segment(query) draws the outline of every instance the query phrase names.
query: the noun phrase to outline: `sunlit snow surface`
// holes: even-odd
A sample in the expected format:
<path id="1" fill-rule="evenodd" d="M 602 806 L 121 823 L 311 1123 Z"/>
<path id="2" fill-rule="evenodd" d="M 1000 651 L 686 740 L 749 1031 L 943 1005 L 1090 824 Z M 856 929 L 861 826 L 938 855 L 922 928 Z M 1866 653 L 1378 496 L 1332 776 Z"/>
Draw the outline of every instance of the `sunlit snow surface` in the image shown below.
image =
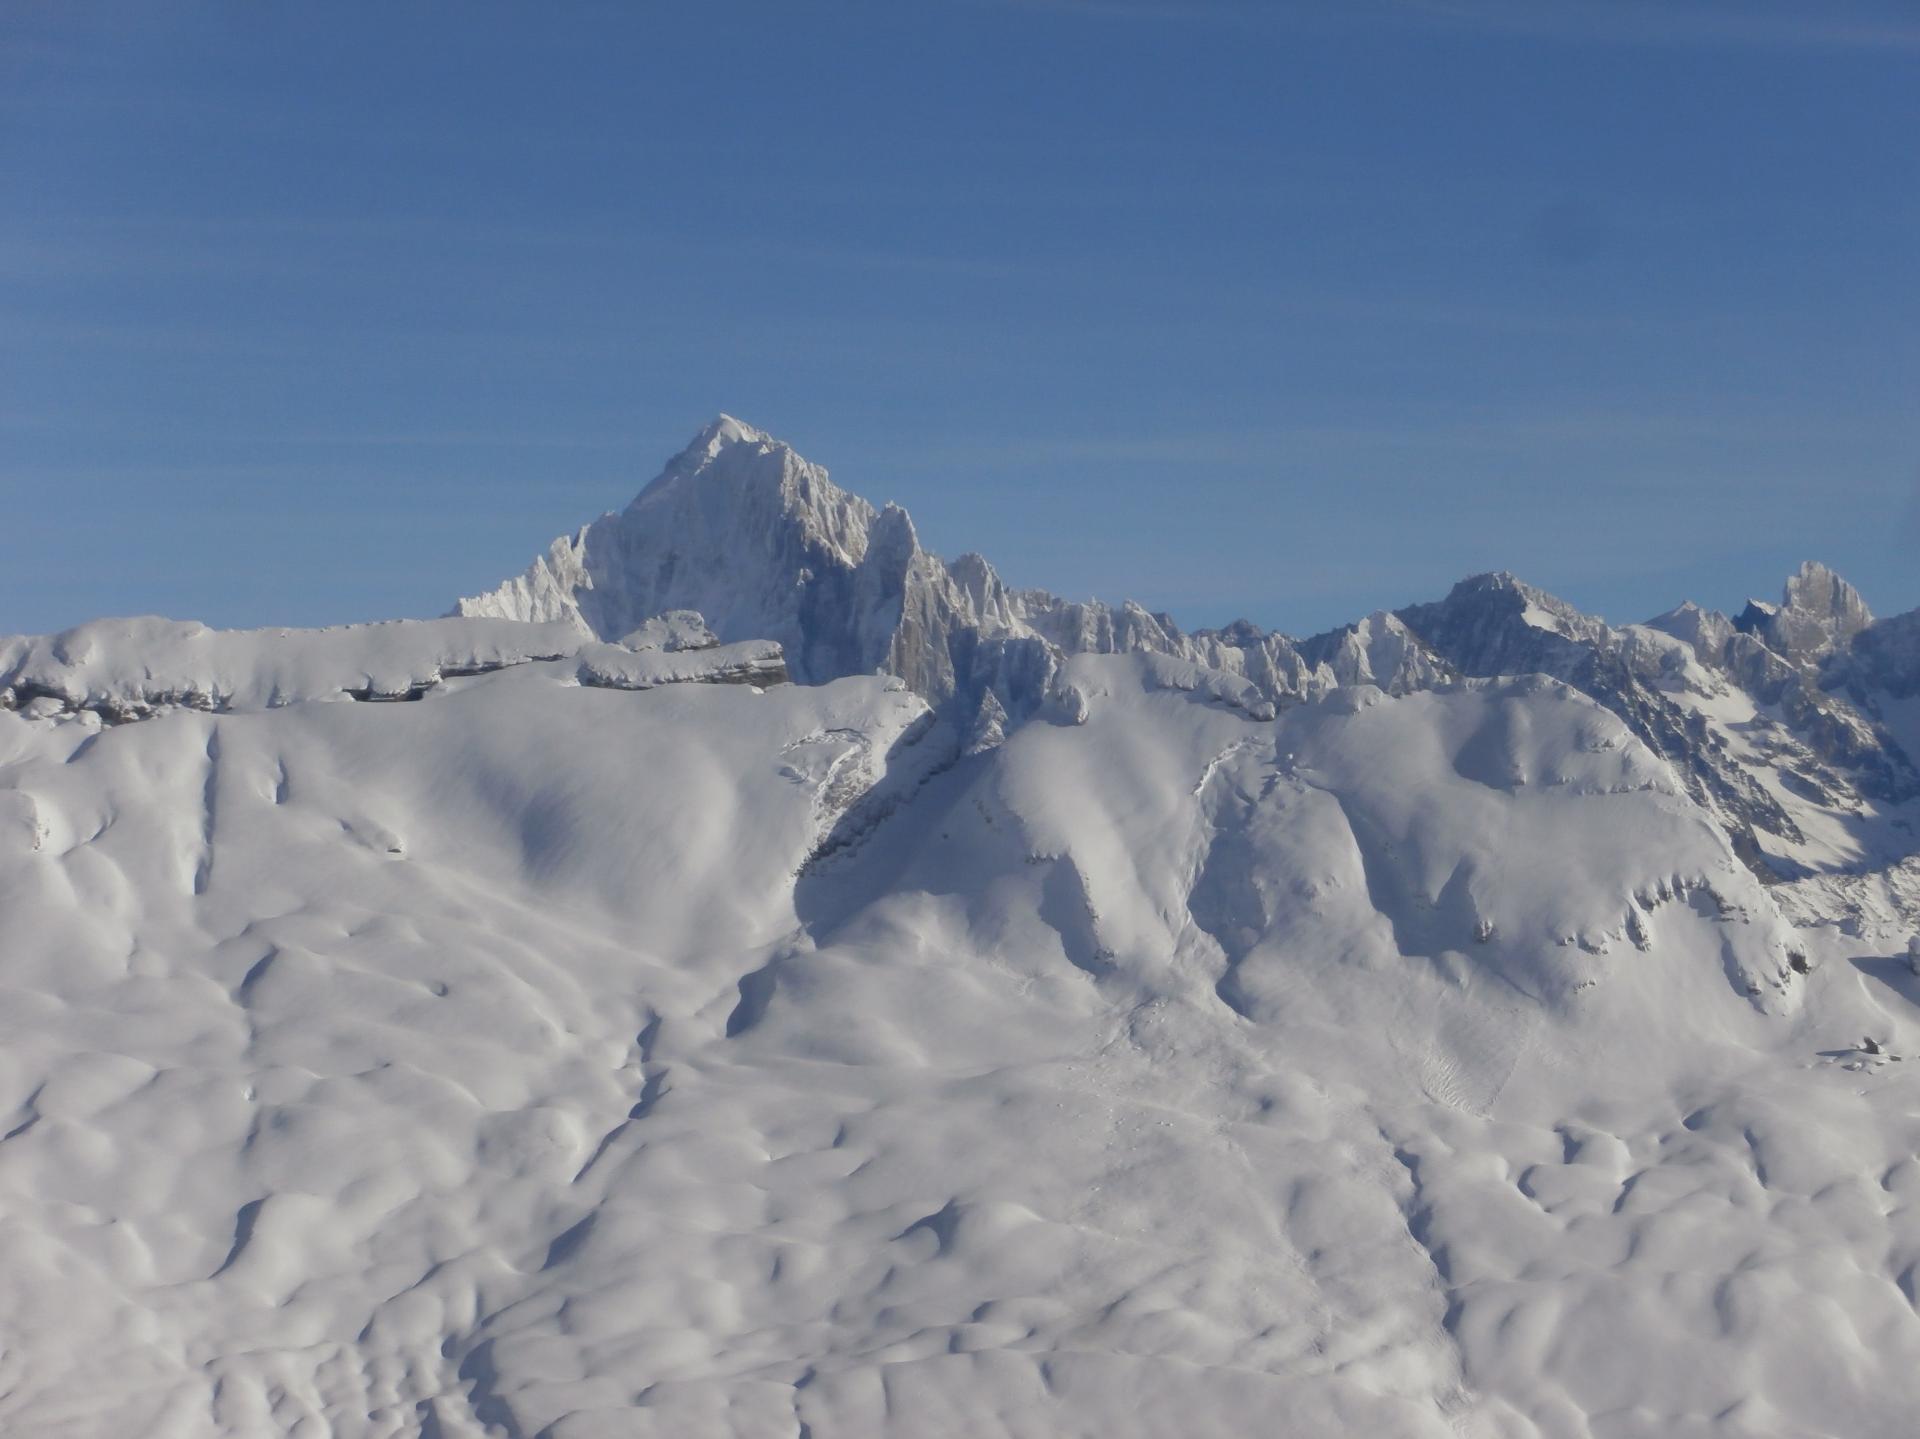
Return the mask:
<path id="1" fill-rule="evenodd" d="M 1552 680 L 1470 681 L 1390 699 L 1363 685 L 1258 720 L 1208 674 L 1159 656 L 1076 657 L 1065 668 L 1073 702 L 977 754 L 894 680 L 855 677 L 816 687 L 701 684 L 696 656 L 643 692 L 583 682 L 584 640 L 457 620 L 425 634 L 435 679 L 414 703 L 355 702 L 367 670 L 323 648 L 271 697 L 242 675 L 221 702 L 116 725 L 45 695 L 0 725 L 0 1433 L 41 1436 L 1339 1436 L 1911 1436 L 1920 1422 L 1920 1058 L 1901 893 L 1862 898 L 1845 926 L 1817 894 L 1783 907 L 1620 720 Z M 410 648 L 388 678 L 424 681 Z"/>

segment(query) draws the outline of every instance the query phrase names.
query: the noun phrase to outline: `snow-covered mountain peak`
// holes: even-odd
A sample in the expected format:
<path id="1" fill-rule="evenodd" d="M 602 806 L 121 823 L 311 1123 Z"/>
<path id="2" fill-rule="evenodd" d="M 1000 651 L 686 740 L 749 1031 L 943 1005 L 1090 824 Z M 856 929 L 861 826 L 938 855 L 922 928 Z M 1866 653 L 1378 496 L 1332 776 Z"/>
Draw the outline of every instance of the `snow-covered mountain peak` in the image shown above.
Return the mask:
<path id="1" fill-rule="evenodd" d="M 762 444 L 779 444 L 770 435 L 722 411 L 704 426 L 689 446 L 689 450 L 700 449 L 710 456 L 723 447 L 737 443 Z"/>
<path id="2" fill-rule="evenodd" d="M 1701 663 L 1712 662 L 1725 651 L 1728 640 L 1736 633 L 1732 620 L 1721 611 L 1707 609 L 1691 601 L 1687 601 L 1672 609 L 1647 621 L 1641 628 L 1670 635 L 1686 643 Z"/>
<path id="3" fill-rule="evenodd" d="M 1851 584 L 1819 562 L 1808 560 L 1784 584 L 1784 606 L 1812 617 L 1832 619 L 1846 633 L 1856 632 L 1872 621 L 1872 615 L 1863 598 Z"/>
<path id="4" fill-rule="evenodd" d="M 721 415 L 704 428 L 621 513 L 604 515 L 575 534 L 558 538 L 526 572 L 487 593 L 459 600 L 456 615 L 569 622 L 601 639 L 615 640 L 670 609 L 699 611 L 722 641 L 772 639 L 787 647 L 799 679 L 818 679 L 875 669 L 881 657 L 863 634 L 826 633 L 857 609 L 853 592 L 878 514 L 872 504 L 833 485 L 825 469 L 802 458 L 791 447 L 730 416 Z"/>
<path id="5" fill-rule="evenodd" d="M 1815 663 L 1836 652 L 1873 623 L 1873 615 L 1857 589 L 1819 562 L 1807 561 L 1784 583 L 1781 604 L 1775 605 L 1752 599 L 1733 623 L 1740 631 L 1759 636 L 1772 650 L 1797 664 Z"/>
<path id="6" fill-rule="evenodd" d="M 1568 603 L 1503 571 L 1472 576 L 1456 583 L 1444 599 L 1431 604 L 1408 607 L 1398 612 L 1400 620 L 1464 674 L 1487 676 L 1539 672 L 1566 678 L 1566 671 L 1589 646 L 1602 641 L 1608 630 L 1602 621 L 1582 613 Z"/>
<path id="7" fill-rule="evenodd" d="M 1749 597 L 1737 618 L 1687 601 L 1647 622 L 1648 627 L 1663 630 L 1702 648 L 1702 658 L 1711 658 L 1734 632 L 1757 634 L 1784 654 L 1796 650 L 1796 641 L 1824 650 L 1842 648 L 1874 623 L 1874 615 L 1856 588 L 1821 563 L 1806 560 L 1785 582 L 1780 603 Z"/>
<path id="8" fill-rule="evenodd" d="M 788 444 L 723 412 L 705 425 L 679 453 L 667 462 L 659 476 L 641 490 L 632 505 L 644 504 L 650 495 L 694 478 L 719 483 L 750 484 L 757 479 L 760 483 L 777 485 L 789 476 L 804 474 L 819 484 L 827 481 L 827 470 L 803 459 Z"/>
<path id="9" fill-rule="evenodd" d="M 1478 595 L 1497 598 L 1495 602 L 1510 606 L 1516 599 L 1524 609 L 1535 611 L 1571 628 L 1590 628 L 1597 622 L 1566 601 L 1506 570 L 1470 576 L 1457 583 L 1449 600 L 1457 596 L 1464 602 L 1467 596 Z M 1529 622 L 1540 624 L 1537 618 Z"/>
<path id="10" fill-rule="evenodd" d="M 695 516 L 707 531 L 792 525 L 807 542 L 830 547 L 853 565 L 860 561 L 876 511 L 867 501 L 834 485 L 824 467 L 811 463 L 784 443 L 723 413 L 702 430 L 629 505 L 625 514 L 657 531 Z"/>
<path id="11" fill-rule="evenodd" d="M 1042 706 L 1065 654 L 1146 650 L 1202 658 L 1170 620 L 1136 605 L 1071 604 L 1039 590 L 1011 591 L 983 557 L 968 554 L 950 566 L 923 549 L 910 515 L 896 504 L 881 509 L 833 484 L 825 470 L 763 432 L 724 414 L 702 429 L 625 510 L 557 540 L 525 574 L 455 607 L 461 615 L 570 621 L 602 639 L 617 639 L 654 614 L 674 609 L 698 610 L 723 641 L 769 638 L 782 643 L 795 677 L 807 682 L 883 669 L 900 676 L 927 699 L 971 716 L 991 690 L 1009 715 L 1024 717 Z"/>

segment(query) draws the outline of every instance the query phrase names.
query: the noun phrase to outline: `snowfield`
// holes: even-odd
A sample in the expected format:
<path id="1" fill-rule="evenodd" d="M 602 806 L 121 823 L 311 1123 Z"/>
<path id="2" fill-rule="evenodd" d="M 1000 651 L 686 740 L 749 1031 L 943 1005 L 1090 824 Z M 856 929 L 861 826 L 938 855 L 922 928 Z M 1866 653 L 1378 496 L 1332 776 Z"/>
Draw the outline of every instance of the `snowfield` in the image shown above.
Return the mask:
<path id="1" fill-rule="evenodd" d="M 1863 607 L 1804 570 L 1784 607 L 1613 630 L 1505 577 L 1314 641 L 1246 631 L 1185 635 L 1142 610 L 1069 605 L 922 552 L 903 511 L 874 511 L 757 431 L 718 421 L 627 514 L 592 526 L 462 618 L 293 633 L 116 620 L 0 647 L 0 1431 L 35 1436 L 661 1436 L 1431 1436 L 1435 1439 L 1909 1438 L 1920 1412 L 1920 983 L 1907 958 L 1920 916 L 1906 733 L 1920 676 Z"/>

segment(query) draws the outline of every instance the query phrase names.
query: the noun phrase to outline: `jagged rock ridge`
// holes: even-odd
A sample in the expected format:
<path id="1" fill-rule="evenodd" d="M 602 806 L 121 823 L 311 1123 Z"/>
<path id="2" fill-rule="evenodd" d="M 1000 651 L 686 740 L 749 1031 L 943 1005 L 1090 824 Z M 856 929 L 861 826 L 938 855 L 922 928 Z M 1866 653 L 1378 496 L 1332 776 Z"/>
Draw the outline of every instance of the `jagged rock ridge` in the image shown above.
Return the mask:
<path id="1" fill-rule="evenodd" d="M 893 504 L 880 509 L 832 484 L 826 471 L 771 437 L 727 415 L 716 419 L 626 508 L 559 539 L 521 576 L 456 604 L 455 615 L 572 624 L 603 639 L 617 638 L 653 614 L 678 609 L 699 611 L 724 639 L 763 637 L 781 642 L 794 678 L 807 682 L 881 670 L 897 675 L 936 705 L 954 701 L 971 716 L 989 693 L 1017 721 L 1047 703 L 1064 655 L 1147 651 L 1168 654 L 1245 677 L 1276 703 L 1314 696 L 1342 684 L 1373 683 L 1395 693 L 1436 683 L 1449 671 L 1386 612 L 1303 643 L 1244 622 L 1216 631 L 1182 632 L 1170 617 L 1138 606 L 1068 601 L 1042 590 L 1012 588 L 976 553 L 946 562 L 922 547 L 908 513 Z"/>

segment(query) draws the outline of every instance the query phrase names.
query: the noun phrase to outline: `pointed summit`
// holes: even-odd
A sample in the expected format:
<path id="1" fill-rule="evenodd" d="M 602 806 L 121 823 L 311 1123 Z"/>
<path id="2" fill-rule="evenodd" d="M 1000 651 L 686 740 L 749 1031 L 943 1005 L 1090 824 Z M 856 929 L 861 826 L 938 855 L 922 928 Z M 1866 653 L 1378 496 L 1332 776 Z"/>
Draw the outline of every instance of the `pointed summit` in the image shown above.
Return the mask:
<path id="1" fill-rule="evenodd" d="M 768 638 L 781 644 L 792 679 L 811 684 L 878 670 L 896 675 L 935 706 L 951 705 L 962 723 L 982 710 L 987 693 L 1014 723 L 1044 704 L 1066 655 L 1150 650 L 1228 668 L 1276 695 L 1315 694 L 1338 683 L 1332 669 L 1307 665 L 1284 635 L 1187 636 L 1169 618 L 1138 607 L 1069 603 L 1041 590 L 1011 590 L 978 555 L 947 564 L 923 548 L 907 511 L 891 504 L 882 510 L 832 484 L 827 472 L 773 437 L 723 413 L 707 424 L 626 509 L 555 541 L 522 575 L 457 605 L 458 615 L 561 621 L 613 642 L 667 611 L 696 611 L 722 643 Z"/>
<path id="2" fill-rule="evenodd" d="M 722 411 L 702 427 L 686 447 L 668 466 L 668 472 L 680 469 L 694 469 L 717 458 L 723 451 L 738 445 L 789 448 L 766 433 Z"/>
<path id="3" fill-rule="evenodd" d="M 1873 617 L 1863 598 L 1853 586 L 1825 566 L 1815 561 L 1805 561 L 1783 587 L 1784 607 L 1830 625 L 1835 641 L 1844 641 L 1872 622 Z"/>
<path id="4" fill-rule="evenodd" d="M 1689 645 L 1703 663 L 1720 663 L 1728 641 L 1735 632 L 1733 620 L 1717 610 L 1708 610 L 1691 601 L 1686 602 L 1645 622 L 1645 627 L 1674 636 Z"/>
<path id="5" fill-rule="evenodd" d="M 725 412 L 720 412 L 700 433 L 695 441 L 712 444 L 744 441 L 753 443 L 768 442 L 771 437 L 765 433 Z"/>
<path id="6" fill-rule="evenodd" d="M 725 413 L 706 424 L 621 513 L 604 516 L 573 535 L 560 537 L 526 572 L 488 593 L 459 600 L 456 614 L 568 621 L 604 640 L 616 640 L 655 616 L 675 610 L 697 611 L 722 640 L 770 638 L 783 644 L 796 679 L 820 679 L 872 669 L 878 658 L 849 652 L 849 637 L 832 633 L 852 591 L 850 579 L 865 557 L 876 513 L 870 504 L 833 486 L 825 469 L 807 462 L 789 446 Z"/>
<path id="7" fill-rule="evenodd" d="M 1396 618 L 1445 662 L 1469 677 L 1540 673 L 1563 677 L 1585 663 L 1588 655 L 1609 633 L 1603 622 L 1504 571 L 1473 576 L 1458 582 L 1442 601 L 1397 610 Z"/>
<path id="8" fill-rule="evenodd" d="M 1872 614 L 1858 590 L 1819 562 L 1807 561 L 1783 584 L 1782 603 L 1776 606 L 1752 599 L 1734 622 L 1738 630 L 1758 636 L 1771 651 L 1797 664 L 1810 664 L 1848 646 L 1854 637 L 1874 622 Z"/>

